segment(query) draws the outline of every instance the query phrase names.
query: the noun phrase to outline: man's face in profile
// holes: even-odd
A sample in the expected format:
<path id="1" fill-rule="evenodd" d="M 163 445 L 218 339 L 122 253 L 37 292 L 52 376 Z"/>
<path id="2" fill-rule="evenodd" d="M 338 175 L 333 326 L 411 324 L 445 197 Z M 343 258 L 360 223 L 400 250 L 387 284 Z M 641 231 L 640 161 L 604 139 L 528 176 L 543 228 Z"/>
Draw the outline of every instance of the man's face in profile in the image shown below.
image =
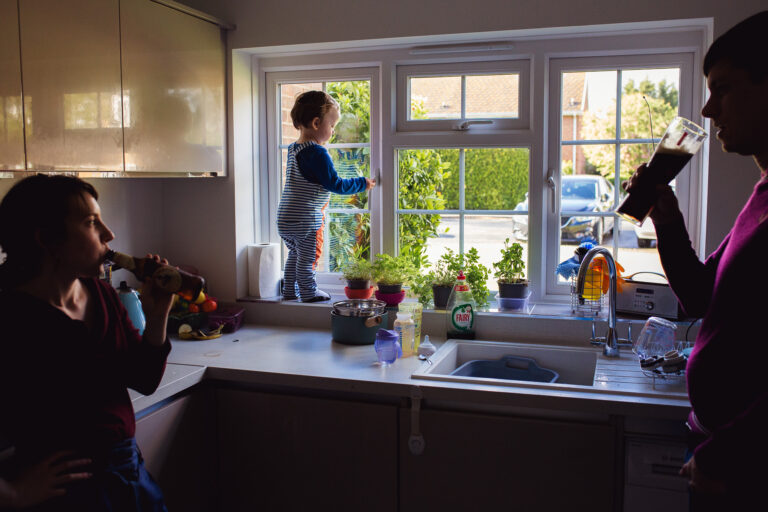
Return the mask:
<path id="1" fill-rule="evenodd" d="M 743 155 L 755 155 L 768 153 L 768 78 L 756 83 L 751 80 L 746 70 L 733 66 L 726 60 L 721 60 L 712 67 L 707 78 L 711 96 L 701 111 L 703 116 L 711 118 L 716 128 L 716 134 L 726 152 L 733 152 Z"/>

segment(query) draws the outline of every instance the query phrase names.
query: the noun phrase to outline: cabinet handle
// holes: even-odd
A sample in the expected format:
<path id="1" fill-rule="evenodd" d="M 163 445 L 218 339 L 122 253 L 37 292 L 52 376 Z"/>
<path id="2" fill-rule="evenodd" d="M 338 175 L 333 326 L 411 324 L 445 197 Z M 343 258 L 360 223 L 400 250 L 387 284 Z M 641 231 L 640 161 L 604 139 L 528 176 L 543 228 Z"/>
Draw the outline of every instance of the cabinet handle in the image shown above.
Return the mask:
<path id="1" fill-rule="evenodd" d="M 411 388 L 411 433 L 408 440 L 408 445 L 410 452 L 414 455 L 420 455 L 423 453 L 425 446 L 425 441 L 423 436 L 420 432 L 419 420 L 420 410 L 420 403 L 422 399 L 421 389 L 417 386 Z"/>

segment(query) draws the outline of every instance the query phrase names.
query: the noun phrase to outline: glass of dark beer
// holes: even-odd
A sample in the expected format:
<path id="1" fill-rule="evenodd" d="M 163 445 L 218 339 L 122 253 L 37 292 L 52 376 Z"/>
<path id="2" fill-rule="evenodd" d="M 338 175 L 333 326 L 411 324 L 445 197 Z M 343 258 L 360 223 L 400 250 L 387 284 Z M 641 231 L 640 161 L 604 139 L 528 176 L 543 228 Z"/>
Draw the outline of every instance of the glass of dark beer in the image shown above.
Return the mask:
<path id="1" fill-rule="evenodd" d="M 700 148 L 707 136 L 706 130 L 689 120 L 681 117 L 675 117 L 669 125 L 661 140 L 657 146 L 644 172 L 636 178 L 632 190 L 624 199 L 617 209 L 617 213 L 623 218 L 640 226 L 651 211 L 656 202 L 657 196 L 656 185 L 667 184 L 671 182 Z"/>

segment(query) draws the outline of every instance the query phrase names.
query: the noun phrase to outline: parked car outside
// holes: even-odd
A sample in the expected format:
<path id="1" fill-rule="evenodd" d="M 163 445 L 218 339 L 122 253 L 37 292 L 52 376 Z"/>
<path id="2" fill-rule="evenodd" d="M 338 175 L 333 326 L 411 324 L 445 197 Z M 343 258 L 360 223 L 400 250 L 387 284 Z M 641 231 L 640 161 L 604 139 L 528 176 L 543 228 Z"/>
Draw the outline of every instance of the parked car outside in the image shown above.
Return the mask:
<path id="1" fill-rule="evenodd" d="M 585 212 L 609 212 L 613 209 L 614 201 L 614 189 L 610 182 L 601 176 L 595 175 L 567 175 L 561 177 L 561 211 L 566 213 Z M 614 220 L 612 216 L 600 217 L 572 215 L 567 217 L 562 217 L 561 232 L 561 242 L 567 242 L 580 243 L 587 238 L 593 238 L 598 244 L 602 243 L 604 235 L 612 233 L 614 226 Z M 528 232 L 528 217 L 524 215 L 515 215 L 512 222 L 513 236 L 519 240 L 527 240 Z M 526 198 L 516 206 L 515 211 L 528 211 L 528 197 L 526 193 Z"/>

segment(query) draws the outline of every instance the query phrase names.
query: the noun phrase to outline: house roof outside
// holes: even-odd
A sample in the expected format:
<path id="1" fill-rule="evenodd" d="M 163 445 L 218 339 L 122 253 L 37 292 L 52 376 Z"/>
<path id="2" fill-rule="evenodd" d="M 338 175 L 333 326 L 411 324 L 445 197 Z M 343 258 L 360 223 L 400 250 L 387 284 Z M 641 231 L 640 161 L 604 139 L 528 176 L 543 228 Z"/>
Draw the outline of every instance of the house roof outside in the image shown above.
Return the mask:
<path id="1" fill-rule="evenodd" d="M 519 116 L 519 75 L 515 74 L 497 75 L 466 75 L 466 118 L 494 117 L 515 118 Z M 461 117 L 461 75 L 436 77 L 414 77 L 410 79 L 411 98 L 422 101 L 428 118 L 437 119 L 453 118 L 457 119 Z"/>
<path id="2" fill-rule="evenodd" d="M 562 109 L 563 115 L 582 115 L 588 109 L 587 100 L 587 93 L 586 72 L 568 72 L 563 74 L 562 105 Z"/>

